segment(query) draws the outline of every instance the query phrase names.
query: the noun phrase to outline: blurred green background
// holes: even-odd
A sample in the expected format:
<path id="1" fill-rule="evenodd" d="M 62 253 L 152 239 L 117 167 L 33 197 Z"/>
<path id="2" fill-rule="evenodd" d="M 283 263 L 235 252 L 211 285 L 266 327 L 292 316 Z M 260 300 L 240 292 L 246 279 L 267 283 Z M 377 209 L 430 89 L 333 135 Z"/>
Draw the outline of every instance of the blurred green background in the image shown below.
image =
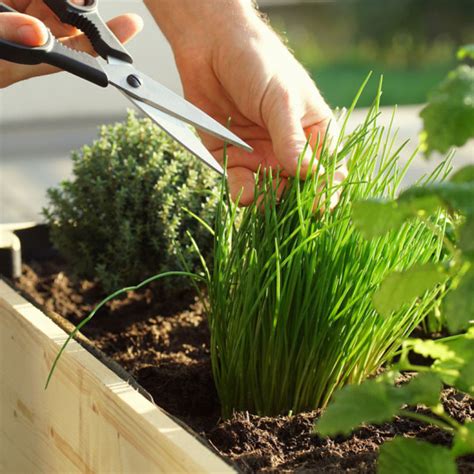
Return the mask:
<path id="1" fill-rule="evenodd" d="M 286 6 L 273 6 L 265 9 L 274 28 L 287 38 L 289 46 L 311 74 L 330 106 L 348 106 L 368 72 L 372 70 L 376 77 L 384 75 L 382 105 L 405 104 L 416 104 L 425 102 L 429 90 L 443 79 L 446 74 L 456 63 L 454 56 L 458 46 L 474 42 L 474 0 L 335 0 L 302 2 Z M 372 80 L 359 102 L 359 106 L 368 106 L 374 96 L 377 80 Z"/>

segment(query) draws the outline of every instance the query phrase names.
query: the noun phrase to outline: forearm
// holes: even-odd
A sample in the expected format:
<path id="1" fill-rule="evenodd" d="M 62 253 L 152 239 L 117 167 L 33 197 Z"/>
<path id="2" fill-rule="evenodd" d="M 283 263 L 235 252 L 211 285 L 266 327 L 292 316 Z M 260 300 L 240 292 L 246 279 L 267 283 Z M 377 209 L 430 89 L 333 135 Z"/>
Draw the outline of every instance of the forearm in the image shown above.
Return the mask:
<path id="1" fill-rule="evenodd" d="M 221 31 L 227 30 L 230 26 L 246 30 L 252 29 L 251 26 L 262 22 L 251 0 L 144 0 L 144 2 L 162 31 L 172 46 L 186 38 L 191 38 L 194 31 L 202 31 L 219 36 Z"/>

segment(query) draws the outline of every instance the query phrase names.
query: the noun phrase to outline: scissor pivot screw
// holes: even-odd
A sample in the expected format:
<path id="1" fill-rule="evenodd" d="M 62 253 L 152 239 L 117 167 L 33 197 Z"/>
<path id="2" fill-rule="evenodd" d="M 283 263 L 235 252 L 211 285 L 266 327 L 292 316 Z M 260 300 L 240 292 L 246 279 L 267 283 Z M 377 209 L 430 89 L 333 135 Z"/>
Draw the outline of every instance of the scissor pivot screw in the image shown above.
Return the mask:
<path id="1" fill-rule="evenodd" d="M 131 86 L 135 88 L 141 87 L 142 83 L 141 79 L 137 76 L 133 74 L 130 74 L 127 78 L 127 83 Z"/>

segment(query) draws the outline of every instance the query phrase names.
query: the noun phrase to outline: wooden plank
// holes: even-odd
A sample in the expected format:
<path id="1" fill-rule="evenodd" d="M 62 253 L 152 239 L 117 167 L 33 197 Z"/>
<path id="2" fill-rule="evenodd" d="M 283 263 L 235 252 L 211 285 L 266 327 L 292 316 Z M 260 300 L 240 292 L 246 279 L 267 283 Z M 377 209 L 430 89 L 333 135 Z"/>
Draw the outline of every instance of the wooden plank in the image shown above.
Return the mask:
<path id="1" fill-rule="evenodd" d="M 44 391 L 44 384 L 53 359 L 67 336 L 55 323 L 14 291 L 0 280 L 0 473 L 50 473 L 59 472 L 104 473 L 215 472 L 230 473 L 234 470 L 163 412 L 75 342 L 71 342 L 61 359 L 48 389 Z"/>

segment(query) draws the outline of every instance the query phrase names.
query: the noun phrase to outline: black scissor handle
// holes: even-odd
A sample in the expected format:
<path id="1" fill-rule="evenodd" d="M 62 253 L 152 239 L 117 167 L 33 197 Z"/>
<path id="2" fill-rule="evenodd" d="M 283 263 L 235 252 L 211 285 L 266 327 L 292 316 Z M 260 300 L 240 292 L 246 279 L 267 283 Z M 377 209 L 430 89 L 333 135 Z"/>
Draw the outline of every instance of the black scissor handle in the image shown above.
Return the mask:
<path id="1" fill-rule="evenodd" d="M 67 48 L 56 40 L 48 29 L 48 39 L 44 45 L 37 47 L 30 47 L 0 39 L 0 58 L 9 61 L 20 64 L 34 65 L 44 63 L 52 65 L 67 71 L 73 74 L 103 87 L 108 86 L 108 78 L 98 62 L 92 57 L 84 53 Z M 0 13 L 16 12 L 15 10 L 0 2 Z"/>
<path id="2" fill-rule="evenodd" d="M 98 12 L 98 0 L 85 0 L 85 6 L 76 5 L 69 0 L 43 0 L 49 7 L 59 18 L 62 22 L 74 26 L 79 29 L 87 36 L 96 52 L 104 59 L 111 56 L 127 62 L 132 63 L 133 59 L 108 27 Z"/>

